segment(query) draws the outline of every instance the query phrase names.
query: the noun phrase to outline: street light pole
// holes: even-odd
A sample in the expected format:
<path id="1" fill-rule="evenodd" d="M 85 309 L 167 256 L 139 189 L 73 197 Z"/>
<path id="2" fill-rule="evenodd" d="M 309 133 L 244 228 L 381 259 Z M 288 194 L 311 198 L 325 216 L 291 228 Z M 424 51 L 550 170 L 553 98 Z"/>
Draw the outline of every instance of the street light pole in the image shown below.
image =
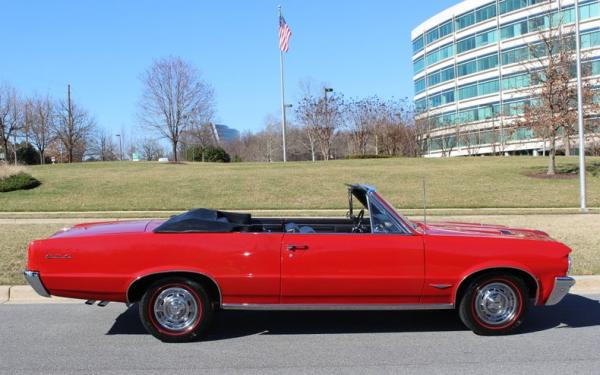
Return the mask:
<path id="1" fill-rule="evenodd" d="M 119 149 L 120 161 L 124 160 L 123 159 L 122 146 L 121 136 L 120 134 L 116 134 L 116 137 L 120 138 L 119 139 Z"/>
<path id="2" fill-rule="evenodd" d="M 328 126 L 329 126 L 329 120 L 328 103 L 328 99 L 327 95 L 329 92 L 333 92 L 333 88 L 324 87 L 324 97 L 325 103 L 324 101 L 325 111 L 325 121 L 326 121 L 325 125 Z M 327 155 L 327 159 L 329 159 L 329 156 L 331 155 Z"/>
<path id="3" fill-rule="evenodd" d="M 580 19 L 579 0 L 575 0 L 575 7 L 576 29 L 576 65 L 577 75 L 578 121 L 579 143 L 579 166 L 580 188 L 580 210 L 583 212 L 587 212 L 586 192 L 585 147 L 585 139 L 583 121 L 583 104 L 581 75 L 580 28 Z"/>

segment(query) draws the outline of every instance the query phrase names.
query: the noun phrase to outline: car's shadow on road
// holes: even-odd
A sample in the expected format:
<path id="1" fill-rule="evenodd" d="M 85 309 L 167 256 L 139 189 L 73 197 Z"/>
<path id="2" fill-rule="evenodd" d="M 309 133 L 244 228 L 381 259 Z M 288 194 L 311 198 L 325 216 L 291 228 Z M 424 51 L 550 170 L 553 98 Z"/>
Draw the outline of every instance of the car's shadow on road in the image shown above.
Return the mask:
<path id="1" fill-rule="evenodd" d="M 211 328 L 207 333 L 203 341 L 219 340 L 258 334 L 284 335 L 289 334 L 325 334 L 348 333 L 401 332 L 457 331 L 466 330 L 454 310 L 436 311 L 323 311 L 293 312 L 223 311 L 217 314 Z M 577 295 L 568 295 L 559 305 L 546 307 L 535 307 L 530 310 L 525 323 L 516 333 L 520 334 L 546 330 L 557 327 L 583 327 L 600 325 L 600 301 Z M 147 334 L 139 319 L 138 304 L 131 306 L 117 318 L 107 334 L 112 335 Z"/>

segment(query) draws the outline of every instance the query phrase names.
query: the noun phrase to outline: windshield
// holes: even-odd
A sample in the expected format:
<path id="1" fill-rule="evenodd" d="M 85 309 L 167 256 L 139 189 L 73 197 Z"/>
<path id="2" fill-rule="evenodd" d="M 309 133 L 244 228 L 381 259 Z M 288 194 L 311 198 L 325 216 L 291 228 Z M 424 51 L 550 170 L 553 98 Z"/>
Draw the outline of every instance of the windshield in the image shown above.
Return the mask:
<path id="1" fill-rule="evenodd" d="M 417 229 L 417 225 L 411 221 L 406 217 L 393 208 L 395 207 L 390 204 L 380 195 L 376 192 L 373 193 L 377 200 L 383 204 L 386 209 L 397 216 L 403 223 L 404 224 L 408 226 L 412 229 L 415 230 Z"/>

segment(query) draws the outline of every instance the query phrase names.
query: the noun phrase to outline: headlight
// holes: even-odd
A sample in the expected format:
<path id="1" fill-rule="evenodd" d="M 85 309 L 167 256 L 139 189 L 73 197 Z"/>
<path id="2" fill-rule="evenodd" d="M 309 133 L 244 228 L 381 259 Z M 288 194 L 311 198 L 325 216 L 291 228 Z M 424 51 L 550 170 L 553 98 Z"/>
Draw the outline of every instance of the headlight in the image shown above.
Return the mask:
<path id="1" fill-rule="evenodd" d="M 573 264 L 572 259 L 572 258 L 569 254 L 568 259 L 568 264 L 567 275 L 571 274 Z"/>

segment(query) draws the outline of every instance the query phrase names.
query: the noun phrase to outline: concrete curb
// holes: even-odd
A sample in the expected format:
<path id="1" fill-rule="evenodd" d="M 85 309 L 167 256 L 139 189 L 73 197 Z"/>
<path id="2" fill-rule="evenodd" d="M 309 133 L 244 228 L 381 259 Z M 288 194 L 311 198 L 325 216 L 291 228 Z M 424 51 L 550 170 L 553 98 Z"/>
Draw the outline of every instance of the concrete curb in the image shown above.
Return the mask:
<path id="1" fill-rule="evenodd" d="M 0 286 L 0 304 L 7 302 L 8 302 L 9 298 L 9 294 L 10 288 L 9 286 Z"/>
<path id="2" fill-rule="evenodd" d="M 50 304 L 63 303 L 81 303 L 83 300 L 58 297 L 52 297 L 48 298 L 40 296 L 28 285 L 18 285 L 16 286 L 0 286 L 0 304 L 35 304 L 46 303 Z M 588 276 L 573 276 L 576 280 L 576 284 L 571 290 L 571 294 L 600 294 L 600 275 L 592 275 Z"/>

